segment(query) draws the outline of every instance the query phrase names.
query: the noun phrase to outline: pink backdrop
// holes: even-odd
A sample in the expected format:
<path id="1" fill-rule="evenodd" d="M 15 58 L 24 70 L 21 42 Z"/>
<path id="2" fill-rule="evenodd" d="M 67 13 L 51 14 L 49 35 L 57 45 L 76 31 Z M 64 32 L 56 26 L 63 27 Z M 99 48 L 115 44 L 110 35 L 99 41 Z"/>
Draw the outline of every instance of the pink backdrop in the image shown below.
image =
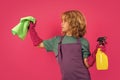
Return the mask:
<path id="1" fill-rule="evenodd" d="M 60 80 L 61 77 L 59 67 L 57 62 L 53 53 L 47 53 L 45 49 L 41 49 L 33 46 L 29 35 L 27 35 L 26 39 L 23 41 L 21 40 L 17 37 L 12 35 L 11 33 L 11 29 L 18 23 L 20 18 L 25 16 L 29 16 L 30 15 L 35 17 L 38 21 L 36 29 L 39 35 L 40 36 L 45 40 L 53 37 L 56 35 L 60 34 L 60 14 L 66 10 L 75 9 L 77 9 L 83 12 L 86 17 L 87 21 L 87 33 L 85 37 L 89 40 L 90 44 L 91 52 L 95 48 L 96 42 L 97 37 L 102 36 L 107 36 L 107 43 L 108 41 L 107 50 L 107 54 L 109 58 L 109 70 L 105 71 L 100 71 L 96 70 L 96 66 L 95 65 L 89 69 L 92 77 L 92 80 L 120 80 L 120 65 L 119 61 L 120 51 L 119 47 L 120 43 L 120 39 L 118 35 L 120 32 L 118 28 L 119 27 L 120 15 L 120 9 L 119 5 L 120 1 L 118 0 L 83 0 L 50 0 L 19 0 L 4 0 L 0 2 L 0 37 L 1 35 L 0 42 L 0 80 Z"/>

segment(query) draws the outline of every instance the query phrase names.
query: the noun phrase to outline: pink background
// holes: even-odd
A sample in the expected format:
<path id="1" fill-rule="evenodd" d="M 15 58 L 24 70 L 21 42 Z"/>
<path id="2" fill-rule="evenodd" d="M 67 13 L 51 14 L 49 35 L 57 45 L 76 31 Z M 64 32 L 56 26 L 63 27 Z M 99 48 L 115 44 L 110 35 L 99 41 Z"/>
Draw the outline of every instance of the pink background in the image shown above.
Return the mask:
<path id="1" fill-rule="evenodd" d="M 90 48 L 92 52 L 93 51 L 95 47 L 97 37 L 102 36 L 107 36 L 107 43 L 108 41 L 107 50 L 107 54 L 109 58 L 109 70 L 105 71 L 100 71 L 96 70 L 96 66 L 91 67 L 90 70 L 92 80 L 120 80 L 120 65 L 119 61 L 120 51 L 119 47 L 120 43 L 120 37 L 117 35 L 120 34 L 119 27 L 118 29 L 120 22 L 120 1 L 118 0 L 65 0 L 30 0 L 2 0 L 0 3 L 0 37 L 1 35 L 0 42 L 0 80 L 60 80 L 61 78 L 59 67 L 57 62 L 56 61 L 54 53 L 50 52 L 48 54 L 45 49 L 41 49 L 33 46 L 30 37 L 30 35 L 27 35 L 26 39 L 24 41 L 20 40 L 17 36 L 13 36 L 11 33 L 11 29 L 17 24 L 19 23 L 19 19 L 22 17 L 28 16 L 30 15 L 36 18 L 37 18 L 38 21 L 36 29 L 39 35 L 43 40 L 48 39 L 60 34 L 60 17 L 61 13 L 67 10 L 74 9 L 80 10 L 86 16 L 87 24 L 87 33 L 85 37 L 89 40 L 90 44 Z"/>

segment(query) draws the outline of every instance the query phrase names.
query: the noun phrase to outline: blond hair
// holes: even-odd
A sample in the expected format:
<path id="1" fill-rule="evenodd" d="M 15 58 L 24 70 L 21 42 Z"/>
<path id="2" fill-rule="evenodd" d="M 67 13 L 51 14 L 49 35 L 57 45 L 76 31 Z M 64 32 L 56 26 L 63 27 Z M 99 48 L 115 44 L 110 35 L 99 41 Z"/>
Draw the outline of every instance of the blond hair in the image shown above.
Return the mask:
<path id="1" fill-rule="evenodd" d="M 68 23 L 70 27 L 69 26 L 72 36 L 77 38 L 82 37 L 85 35 L 86 31 L 86 23 L 85 18 L 81 12 L 77 10 L 71 10 L 64 12 L 62 15 L 62 20 L 66 21 L 64 22 L 68 22 Z M 67 33 L 63 33 L 64 35 Z"/>

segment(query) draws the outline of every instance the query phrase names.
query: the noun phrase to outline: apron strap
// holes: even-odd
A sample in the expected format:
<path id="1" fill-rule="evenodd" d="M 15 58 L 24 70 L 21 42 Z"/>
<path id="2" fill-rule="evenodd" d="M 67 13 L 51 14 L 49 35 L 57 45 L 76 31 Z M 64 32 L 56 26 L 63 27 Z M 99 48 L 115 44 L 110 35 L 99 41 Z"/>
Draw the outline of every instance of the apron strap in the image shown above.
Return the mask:
<path id="1" fill-rule="evenodd" d="M 60 55 L 61 53 L 61 60 L 63 57 L 62 50 L 61 46 L 62 48 L 61 43 L 62 45 L 62 41 L 64 37 L 65 36 L 61 36 L 60 38 L 60 42 L 58 43 L 59 45 Z M 59 55 L 55 56 L 58 57 L 58 56 Z M 58 54 L 59 54 L 59 53 L 58 52 Z"/>
<path id="2" fill-rule="evenodd" d="M 59 45 L 60 44 L 61 44 L 64 37 L 65 36 L 61 36 L 60 39 Z"/>
<path id="3" fill-rule="evenodd" d="M 61 48 L 61 45 L 62 41 L 64 37 L 65 36 L 61 36 L 60 39 L 59 43 L 57 44 L 60 44 L 59 47 L 60 45 L 59 49 L 60 47 L 60 53 L 62 53 Z M 58 57 L 58 55 L 55 56 Z M 62 58 L 62 57 L 61 56 L 61 58 Z"/>

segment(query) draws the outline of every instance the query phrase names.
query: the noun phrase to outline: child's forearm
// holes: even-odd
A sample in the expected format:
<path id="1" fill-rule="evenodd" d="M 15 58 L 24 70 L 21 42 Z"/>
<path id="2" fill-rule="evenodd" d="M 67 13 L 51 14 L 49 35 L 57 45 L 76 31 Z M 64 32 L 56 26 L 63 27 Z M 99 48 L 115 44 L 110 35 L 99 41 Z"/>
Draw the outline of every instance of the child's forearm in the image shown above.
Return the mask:
<path id="1" fill-rule="evenodd" d="M 98 47 L 98 45 L 96 48 L 90 56 L 88 56 L 87 61 L 87 65 L 88 63 L 89 67 L 93 66 L 94 62 L 95 64 L 96 59 L 96 55 Z"/>
<path id="2" fill-rule="evenodd" d="M 40 44 L 43 40 L 39 37 L 35 29 L 35 24 L 31 22 L 30 23 L 29 30 L 31 39 L 33 43 L 34 46 L 39 46 Z"/>

